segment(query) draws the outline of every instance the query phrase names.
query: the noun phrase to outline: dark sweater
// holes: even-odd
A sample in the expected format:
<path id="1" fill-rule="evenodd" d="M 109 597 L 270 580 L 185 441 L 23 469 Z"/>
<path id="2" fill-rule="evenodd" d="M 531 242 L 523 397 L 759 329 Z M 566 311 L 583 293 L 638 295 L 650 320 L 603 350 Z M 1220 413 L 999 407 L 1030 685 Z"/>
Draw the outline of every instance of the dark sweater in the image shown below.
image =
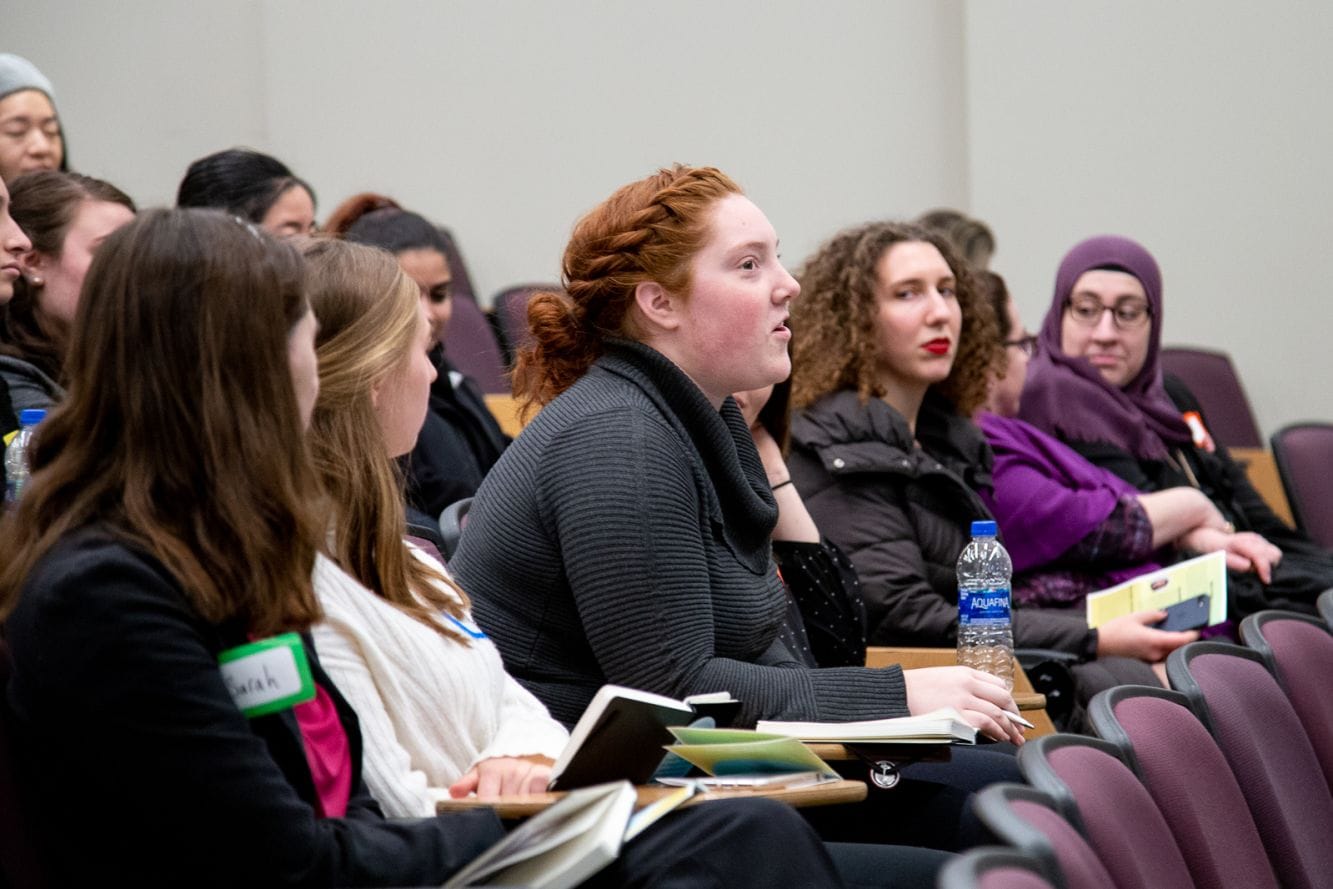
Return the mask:
<path id="1" fill-rule="evenodd" d="M 728 398 L 719 413 L 678 368 L 656 351 L 636 343 L 615 343 L 582 379 L 543 410 L 507 450 L 476 494 L 453 570 L 474 601 L 474 614 L 502 651 L 507 669 L 544 702 L 558 720 L 574 723 L 600 686 L 609 682 L 674 696 L 726 690 L 744 702 L 737 724 L 751 724 L 759 718 L 849 720 L 905 715 L 906 697 L 900 669 L 805 668 L 779 639 L 786 611 L 784 593 L 772 562 L 769 539 L 778 511 L 740 409 Z"/>

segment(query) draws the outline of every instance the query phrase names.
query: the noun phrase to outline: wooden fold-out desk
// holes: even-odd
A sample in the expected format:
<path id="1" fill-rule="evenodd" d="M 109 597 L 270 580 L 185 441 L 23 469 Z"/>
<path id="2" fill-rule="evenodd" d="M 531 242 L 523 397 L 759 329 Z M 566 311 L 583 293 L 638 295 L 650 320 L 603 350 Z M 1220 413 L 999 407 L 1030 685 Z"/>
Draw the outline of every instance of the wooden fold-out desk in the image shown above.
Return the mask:
<path id="1" fill-rule="evenodd" d="M 761 797 L 781 801 L 798 808 L 859 802 L 867 796 L 867 786 L 864 782 L 845 779 L 798 787 L 771 789 L 731 789 L 710 791 L 697 794 L 682 805 L 689 806 L 714 800 Z M 485 803 L 473 797 L 437 801 L 437 812 L 441 813 L 481 807 L 493 808 L 503 820 L 528 817 L 546 808 L 565 794 L 558 792 L 519 797 L 503 797 Z M 660 785 L 643 785 L 636 788 L 639 806 L 646 805 L 677 788 Z"/>
<path id="2" fill-rule="evenodd" d="M 1228 449 L 1231 457 L 1243 466 L 1250 482 L 1280 519 L 1290 527 L 1295 527 L 1295 523 L 1273 452 L 1265 448 L 1253 448 L 1231 447 Z"/>

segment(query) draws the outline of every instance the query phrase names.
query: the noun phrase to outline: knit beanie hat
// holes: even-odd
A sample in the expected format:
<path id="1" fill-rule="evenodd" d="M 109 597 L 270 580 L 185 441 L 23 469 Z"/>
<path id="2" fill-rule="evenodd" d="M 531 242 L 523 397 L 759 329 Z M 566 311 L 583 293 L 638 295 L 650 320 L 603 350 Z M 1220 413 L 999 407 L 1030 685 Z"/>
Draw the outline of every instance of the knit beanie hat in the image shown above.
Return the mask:
<path id="1" fill-rule="evenodd" d="M 21 90 L 34 89 L 42 92 L 54 103 L 55 99 L 52 84 L 31 62 L 17 55 L 6 53 L 0 53 L 0 99 Z"/>
<path id="2" fill-rule="evenodd" d="M 44 93 L 54 107 L 56 101 L 52 84 L 48 78 L 44 75 L 27 59 L 11 53 L 0 53 L 0 100 L 14 93 L 24 90 L 33 89 Z M 62 126 L 61 132 L 62 148 L 61 162 L 58 169 L 63 172 L 69 172 L 69 145 Z"/>

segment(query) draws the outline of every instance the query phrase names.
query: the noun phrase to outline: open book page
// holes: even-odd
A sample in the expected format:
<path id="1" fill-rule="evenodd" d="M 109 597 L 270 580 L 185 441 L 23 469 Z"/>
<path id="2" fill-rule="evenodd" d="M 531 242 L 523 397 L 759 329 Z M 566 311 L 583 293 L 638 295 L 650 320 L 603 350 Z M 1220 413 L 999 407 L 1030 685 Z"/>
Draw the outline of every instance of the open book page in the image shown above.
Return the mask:
<path id="1" fill-rule="evenodd" d="M 1209 596 L 1208 625 L 1224 623 L 1227 613 L 1227 584 L 1225 552 L 1216 551 L 1143 575 L 1111 588 L 1087 595 L 1086 602 L 1088 625 L 1094 629 L 1112 619 L 1144 610 L 1161 610 L 1190 598 L 1201 595 Z"/>
<path id="2" fill-rule="evenodd" d="M 532 889 L 571 889 L 618 857 L 636 797 L 633 787 L 625 781 L 575 790 L 519 826 L 444 884 L 444 889 L 473 885 L 528 887 Z"/>
<path id="3" fill-rule="evenodd" d="M 796 788 L 825 782 L 838 780 L 838 776 L 815 771 L 784 773 L 666 778 L 661 779 L 660 783 L 683 788 L 690 787 L 702 792 L 721 790 L 771 790 Z"/>
<path id="4" fill-rule="evenodd" d="M 789 722 L 761 720 L 757 726 L 760 731 L 782 734 L 808 741 L 839 743 L 910 743 L 935 744 L 956 742 L 963 743 L 975 743 L 976 729 L 965 722 L 961 713 L 952 708 L 943 708 L 924 714 L 888 719 L 852 722 Z"/>

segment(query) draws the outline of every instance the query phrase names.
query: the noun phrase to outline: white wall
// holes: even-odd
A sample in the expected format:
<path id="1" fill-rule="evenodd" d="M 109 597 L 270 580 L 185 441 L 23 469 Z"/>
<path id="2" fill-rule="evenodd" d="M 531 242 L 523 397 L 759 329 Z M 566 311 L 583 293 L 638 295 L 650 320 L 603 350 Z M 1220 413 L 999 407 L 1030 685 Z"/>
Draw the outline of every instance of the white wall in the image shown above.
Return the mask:
<path id="1" fill-rule="evenodd" d="M 363 2 L 266 4 L 272 143 L 322 190 L 325 205 L 365 187 L 389 192 L 454 227 L 486 296 L 507 284 L 557 278 L 561 253 L 575 218 L 622 184 L 672 161 L 715 164 L 731 173 L 771 215 L 790 258 L 798 259 L 845 221 L 880 214 L 890 207 L 911 208 L 942 193 L 961 201 L 966 195 L 954 176 L 963 166 L 959 5 L 869 2 L 817 4 L 693 0 L 667 3 L 547 2 L 385 3 L 366 21 Z M 887 34 L 913 34 L 899 52 L 882 51 Z M 910 136 L 891 108 L 904 109 L 918 122 Z M 923 70 L 940 86 L 922 92 L 912 86 Z M 372 46 L 375 63 L 348 64 Z"/>
<path id="2" fill-rule="evenodd" d="M 113 181 L 144 205 L 173 203 L 177 183 L 192 159 L 233 144 L 267 145 L 265 64 L 261 48 L 263 25 L 258 0 L 230 0 L 224 3 L 136 0 L 103 3 L 98 0 L 0 0 L 0 51 L 15 52 L 32 60 L 54 84 L 75 170 Z"/>
<path id="3" fill-rule="evenodd" d="M 575 219 L 618 186 L 673 161 L 715 164 L 732 174 L 770 215 L 793 263 L 847 222 L 965 200 L 961 2 L 788 2 L 692 0 L 667 2 L 500 0 L 361 2 L 345 0 L 262 0 L 204 3 L 7 0 L 0 46 L 30 56 L 56 83 L 78 168 L 112 179 L 148 203 L 169 200 L 188 161 L 209 151 L 243 142 L 274 153 L 315 185 L 323 213 L 354 191 L 381 190 L 455 230 L 483 297 L 509 284 L 557 279 L 561 251 Z"/>
<path id="4" fill-rule="evenodd" d="M 1029 327 L 1037 327 L 1050 302 L 1056 266 L 1066 250 L 1087 235 L 1111 232 L 1133 236 L 1152 251 L 1164 270 L 1164 342 L 1218 347 L 1233 355 L 1265 436 L 1286 421 L 1333 417 L 1329 336 L 1333 328 L 1333 294 L 1327 270 L 1333 235 L 1333 115 L 1328 104 L 1333 83 L 1333 4 L 1309 2 L 1269 3 L 1131 0 L 1064 2 L 1053 0 L 971 0 L 965 7 L 972 210 L 995 226 L 1000 247 L 993 265 L 1008 279 Z"/>
<path id="5" fill-rule="evenodd" d="M 455 229 L 483 297 L 509 284 L 556 277 L 561 248 L 576 217 L 620 184 L 673 160 L 717 164 L 735 176 L 774 220 L 792 266 L 843 224 L 951 204 L 992 222 L 999 239 L 996 266 L 1010 281 L 1031 326 L 1041 317 L 1059 255 L 1085 234 L 1119 230 L 1147 243 L 1164 266 L 1167 292 L 1166 338 L 1227 348 L 1239 366 L 1264 429 L 1307 416 L 1333 418 L 1324 339 L 1333 321 L 1321 260 L 1333 242 L 1333 180 L 1330 176 L 1333 5 L 1293 0 L 1278 3 L 1012 0 L 830 0 L 664 0 L 388 0 L 373 4 L 334 0 L 119 0 L 2 0 L 0 48 L 30 56 L 56 83 L 76 168 L 121 184 L 144 204 L 169 202 L 188 161 L 219 148 L 245 143 L 283 158 L 318 190 L 323 213 L 356 190 L 382 190 Z"/>

